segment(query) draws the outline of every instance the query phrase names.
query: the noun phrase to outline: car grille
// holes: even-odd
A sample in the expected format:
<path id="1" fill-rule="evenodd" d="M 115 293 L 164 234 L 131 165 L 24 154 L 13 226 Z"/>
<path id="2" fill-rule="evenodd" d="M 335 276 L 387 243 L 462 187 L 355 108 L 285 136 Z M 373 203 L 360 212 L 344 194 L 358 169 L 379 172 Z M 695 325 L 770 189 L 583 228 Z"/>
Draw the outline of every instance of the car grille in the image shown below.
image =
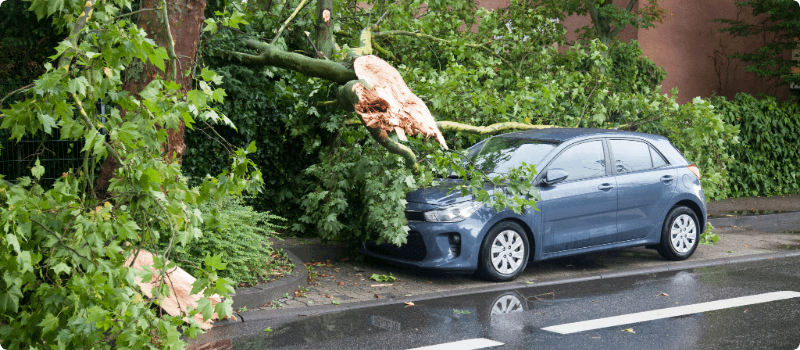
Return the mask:
<path id="1" fill-rule="evenodd" d="M 422 222 L 426 221 L 425 217 L 423 212 L 415 211 L 405 211 L 405 215 L 407 220 L 410 221 L 415 221 Z"/>
<path id="2" fill-rule="evenodd" d="M 410 231 L 407 237 L 407 243 L 399 247 L 391 243 L 386 243 L 378 245 L 373 241 L 368 241 L 365 245 L 366 249 L 375 253 L 404 260 L 415 261 L 421 261 L 426 257 L 427 252 L 422 235 L 418 231 Z"/>

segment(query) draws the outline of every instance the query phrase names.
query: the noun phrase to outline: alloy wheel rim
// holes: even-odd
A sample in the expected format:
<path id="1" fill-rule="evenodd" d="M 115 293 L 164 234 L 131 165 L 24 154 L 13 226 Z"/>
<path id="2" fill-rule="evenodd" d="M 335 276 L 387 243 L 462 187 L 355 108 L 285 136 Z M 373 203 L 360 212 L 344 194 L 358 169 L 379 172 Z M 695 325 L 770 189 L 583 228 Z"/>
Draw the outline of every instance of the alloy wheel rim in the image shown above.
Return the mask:
<path id="1" fill-rule="evenodd" d="M 518 232 L 511 230 L 505 230 L 496 236 L 492 244 L 491 251 L 491 262 L 494 269 L 501 274 L 512 274 L 522 267 L 525 250 L 523 239 Z"/>
<path id="2" fill-rule="evenodd" d="M 523 311 L 522 305 L 520 299 L 515 296 L 511 295 L 504 295 L 495 301 L 491 311 L 491 315 L 508 314 L 510 313 L 521 312 Z"/>
<path id="3" fill-rule="evenodd" d="M 682 214 L 673 221 L 670 234 L 672 247 L 679 253 L 686 253 L 691 250 L 696 243 L 697 233 L 695 221 L 687 214 Z"/>

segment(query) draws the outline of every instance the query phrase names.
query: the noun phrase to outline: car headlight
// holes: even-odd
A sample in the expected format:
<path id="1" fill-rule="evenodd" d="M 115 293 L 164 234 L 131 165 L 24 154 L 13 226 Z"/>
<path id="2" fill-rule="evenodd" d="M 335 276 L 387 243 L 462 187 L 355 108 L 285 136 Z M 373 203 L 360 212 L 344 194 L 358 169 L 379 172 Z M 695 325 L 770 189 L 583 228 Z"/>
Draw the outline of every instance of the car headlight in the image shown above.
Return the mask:
<path id="1" fill-rule="evenodd" d="M 424 212 L 425 220 L 431 222 L 456 222 L 465 220 L 480 208 L 484 204 L 476 201 L 468 201 L 466 202 L 459 203 L 438 209 Z"/>

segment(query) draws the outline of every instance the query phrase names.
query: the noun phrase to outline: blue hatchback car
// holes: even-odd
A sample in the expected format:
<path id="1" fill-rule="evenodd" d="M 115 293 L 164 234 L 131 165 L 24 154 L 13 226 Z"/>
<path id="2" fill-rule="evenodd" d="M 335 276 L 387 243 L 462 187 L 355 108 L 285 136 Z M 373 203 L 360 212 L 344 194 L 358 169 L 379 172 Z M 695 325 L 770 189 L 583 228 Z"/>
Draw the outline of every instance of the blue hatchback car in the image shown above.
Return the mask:
<path id="1" fill-rule="evenodd" d="M 522 163 L 535 164 L 538 174 L 534 180 L 541 197 L 536 207 L 541 211 L 528 210 L 518 215 L 509 210 L 498 212 L 456 192 L 447 194 L 449 187 L 461 184 L 459 179 L 442 179 L 439 186 L 417 190 L 407 195 L 406 215 L 410 228 L 407 243 L 400 247 L 368 241 L 361 247 L 364 254 L 401 264 L 451 271 L 476 271 L 485 278 L 496 281 L 509 281 L 518 277 L 528 262 L 611 249 L 639 246 L 654 248 L 667 260 L 681 260 L 689 258 L 697 248 L 699 236 L 706 226 L 706 210 L 699 169 L 689 163 L 667 138 L 649 134 L 603 129 L 586 129 L 566 128 L 527 131 L 507 134 L 486 139 L 468 149 L 468 157 L 485 172 L 501 173 Z"/>

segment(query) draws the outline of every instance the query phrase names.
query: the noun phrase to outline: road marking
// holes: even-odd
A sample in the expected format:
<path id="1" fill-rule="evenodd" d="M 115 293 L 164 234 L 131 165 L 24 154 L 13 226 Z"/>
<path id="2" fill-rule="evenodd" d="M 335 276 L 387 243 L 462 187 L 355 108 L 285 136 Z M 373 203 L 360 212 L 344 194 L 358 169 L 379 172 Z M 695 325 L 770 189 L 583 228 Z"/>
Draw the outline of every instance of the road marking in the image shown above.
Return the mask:
<path id="1" fill-rule="evenodd" d="M 504 345 L 504 343 L 502 343 L 487 339 L 483 338 L 476 338 L 474 339 L 470 339 L 447 343 L 416 348 L 407 350 L 471 350 Z"/>
<path id="2" fill-rule="evenodd" d="M 542 329 L 548 331 L 563 334 L 568 334 L 598 329 L 674 317 L 748 305 L 794 298 L 800 297 L 800 293 L 792 291 L 781 291 L 750 296 L 734 298 L 683 306 L 649 311 L 599 319 L 565 324 L 547 327 Z"/>

